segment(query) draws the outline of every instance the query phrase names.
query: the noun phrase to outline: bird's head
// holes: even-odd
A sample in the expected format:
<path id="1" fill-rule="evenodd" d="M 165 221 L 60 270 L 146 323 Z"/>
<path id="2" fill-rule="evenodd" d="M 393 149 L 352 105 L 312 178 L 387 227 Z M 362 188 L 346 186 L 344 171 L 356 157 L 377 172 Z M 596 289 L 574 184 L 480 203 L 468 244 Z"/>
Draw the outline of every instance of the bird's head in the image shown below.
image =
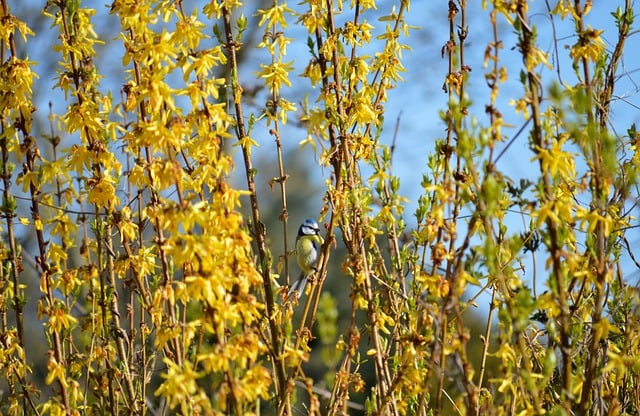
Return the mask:
<path id="1" fill-rule="evenodd" d="M 319 229 L 318 223 L 314 220 L 309 218 L 304 221 L 301 225 L 298 231 L 298 236 L 313 235 L 318 235 L 320 230 Z"/>

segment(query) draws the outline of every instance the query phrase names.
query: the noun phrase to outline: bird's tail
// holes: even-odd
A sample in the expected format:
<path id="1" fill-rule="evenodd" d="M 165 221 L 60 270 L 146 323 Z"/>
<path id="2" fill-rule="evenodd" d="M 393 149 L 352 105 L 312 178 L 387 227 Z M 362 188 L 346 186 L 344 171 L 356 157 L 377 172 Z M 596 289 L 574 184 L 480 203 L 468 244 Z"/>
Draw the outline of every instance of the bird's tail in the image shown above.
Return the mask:
<path id="1" fill-rule="evenodd" d="M 301 273 L 299 278 L 291 287 L 288 293 L 288 296 L 291 297 L 294 292 L 297 292 L 297 296 L 300 297 L 304 292 L 307 282 L 307 276 L 304 275 L 304 273 Z"/>

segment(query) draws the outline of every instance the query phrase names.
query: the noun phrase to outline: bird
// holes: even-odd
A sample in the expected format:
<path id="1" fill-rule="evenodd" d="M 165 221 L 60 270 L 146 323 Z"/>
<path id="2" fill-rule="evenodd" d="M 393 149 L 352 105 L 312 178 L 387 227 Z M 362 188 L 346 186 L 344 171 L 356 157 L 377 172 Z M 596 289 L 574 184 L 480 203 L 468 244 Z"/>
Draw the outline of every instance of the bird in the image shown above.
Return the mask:
<path id="1" fill-rule="evenodd" d="M 296 260 L 301 272 L 299 279 L 293 284 L 288 294 L 290 297 L 295 291 L 299 297 L 303 293 L 309 276 L 316 271 L 316 263 L 318 259 L 320 247 L 324 242 L 323 238 L 319 234 L 320 230 L 318 224 L 314 219 L 308 218 L 300 225 L 296 240 Z"/>

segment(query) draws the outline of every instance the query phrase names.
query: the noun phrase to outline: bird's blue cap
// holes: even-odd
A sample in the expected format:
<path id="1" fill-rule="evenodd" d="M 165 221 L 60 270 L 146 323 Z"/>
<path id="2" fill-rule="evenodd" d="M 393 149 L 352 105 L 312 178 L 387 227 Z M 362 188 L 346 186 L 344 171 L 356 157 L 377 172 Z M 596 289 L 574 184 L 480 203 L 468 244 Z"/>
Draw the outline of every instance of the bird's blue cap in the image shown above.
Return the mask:
<path id="1" fill-rule="evenodd" d="M 299 236 L 306 235 L 318 234 L 319 230 L 319 228 L 318 224 L 314 219 L 310 218 L 307 218 L 301 225 L 299 229 L 298 234 Z M 305 229 L 310 230 L 314 231 L 312 232 L 305 232 Z"/>

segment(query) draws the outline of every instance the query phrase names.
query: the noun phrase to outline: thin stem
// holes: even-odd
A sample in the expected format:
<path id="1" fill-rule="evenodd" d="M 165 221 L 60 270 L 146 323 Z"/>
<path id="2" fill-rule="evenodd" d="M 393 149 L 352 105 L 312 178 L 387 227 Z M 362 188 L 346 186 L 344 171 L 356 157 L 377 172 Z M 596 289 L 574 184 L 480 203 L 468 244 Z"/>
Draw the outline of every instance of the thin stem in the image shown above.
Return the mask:
<path id="1" fill-rule="evenodd" d="M 275 313 L 274 294 L 270 276 L 271 260 L 266 251 L 266 230 L 261 220 L 255 181 L 255 170 L 250 155 L 250 151 L 246 146 L 242 146 L 242 151 L 253 221 L 253 232 L 258 252 L 258 263 L 263 279 L 267 313 L 267 318 L 269 325 L 273 351 L 276 355 L 272 357 L 276 373 L 277 395 L 277 406 L 279 414 L 287 410 L 287 414 L 290 414 L 289 390 L 286 384 L 285 365 L 281 354 L 279 354 L 281 347 L 280 330 Z M 231 10 L 223 7 L 224 28 L 226 39 L 225 47 L 228 55 L 231 81 L 232 95 L 234 99 L 234 107 L 236 114 L 236 127 L 238 140 L 247 136 L 244 118 L 241 87 L 238 78 L 238 63 L 236 53 L 239 45 L 235 42 L 231 24 Z"/>

